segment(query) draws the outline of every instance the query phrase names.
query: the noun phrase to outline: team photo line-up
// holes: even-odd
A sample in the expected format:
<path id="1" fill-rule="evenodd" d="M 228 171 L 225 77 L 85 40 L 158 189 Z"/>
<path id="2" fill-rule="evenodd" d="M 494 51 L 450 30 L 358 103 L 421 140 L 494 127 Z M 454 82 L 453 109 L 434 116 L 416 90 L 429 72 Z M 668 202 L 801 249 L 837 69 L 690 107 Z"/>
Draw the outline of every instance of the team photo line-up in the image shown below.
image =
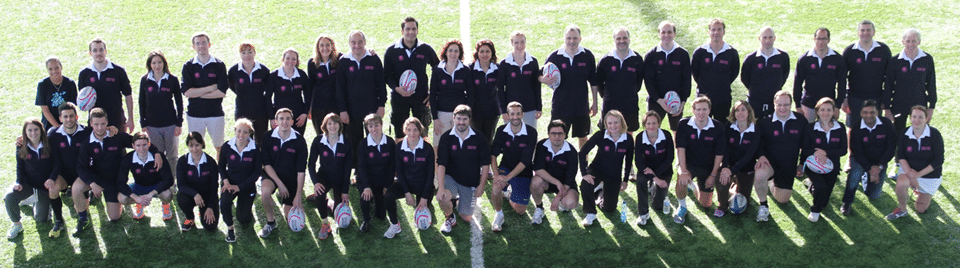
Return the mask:
<path id="1" fill-rule="evenodd" d="M 199 223 L 207 231 L 216 231 L 221 216 L 227 228 L 226 241 L 236 242 L 235 223 L 253 224 L 253 202 L 259 193 L 266 220 L 258 235 L 266 238 L 277 228 L 277 207 L 293 231 L 302 230 L 305 220 L 304 201 L 313 202 L 321 218 L 320 239 L 329 238 L 333 227 L 346 228 L 353 216 L 348 203 L 352 184 L 360 196 L 359 232 L 369 232 L 372 218 L 388 219 L 387 239 L 401 232 L 396 199 L 416 209 L 412 219 L 420 230 L 433 225 L 430 207 L 434 199 L 442 212 L 440 231 L 450 233 L 459 220 L 471 222 L 475 203 L 491 182 L 490 202 L 495 212 L 492 231 L 503 230 L 505 198 L 514 212 L 524 215 L 533 200 L 532 224 L 542 224 L 545 193 L 554 193 L 549 211 L 570 211 L 582 205 L 584 227 L 594 224 L 598 210 L 616 212 L 620 193 L 635 179 L 639 225 L 646 225 L 652 208 L 659 208 L 680 225 L 686 220 L 688 190 L 700 206 L 713 209 L 713 192 L 718 192 L 714 217 L 744 213 L 754 189 L 758 205 L 757 221 L 769 221 L 768 193 L 778 203 L 788 203 L 798 177 L 814 198 L 807 219 L 817 222 L 843 169 L 848 172 L 840 212 L 848 215 L 859 187 L 870 199 L 879 198 L 886 177 L 893 179 L 898 206 L 885 217 L 890 221 L 907 215 L 908 201 L 915 195 L 915 211 L 923 214 L 940 185 L 944 151 L 942 135 L 930 124 L 937 100 L 933 57 L 919 48 L 920 32 L 909 28 L 902 36 L 903 51 L 893 56 L 886 44 L 873 40 L 875 25 L 866 19 L 857 25 L 860 40 L 839 53 L 828 46 L 831 32 L 826 27 L 814 30 L 814 47 L 792 63 L 787 52 L 775 48 L 776 34 L 769 26 L 759 30 L 760 49 L 743 57 L 723 40 L 726 24 L 717 18 L 707 24 L 710 40 L 691 54 L 675 42 L 676 26 L 667 20 L 658 25 L 659 43 L 643 56 L 630 48 L 630 32 L 623 27 L 612 31 L 615 48 L 596 61 L 594 53 L 580 45 L 580 29 L 572 25 L 565 28 L 563 45 L 548 56 L 543 66 L 526 49 L 526 36 L 518 31 L 510 35 L 512 50 L 499 63 L 494 43 L 485 38 L 475 44 L 472 64 L 464 63 L 464 45 L 454 38 L 438 51 L 417 39 L 419 21 L 409 16 L 400 22 L 402 37 L 381 55 L 367 48 L 364 32 L 354 30 L 347 36 L 349 51 L 340 54 L 332 37 L 320 34 L 304 71 L 294 48 L 282 52 L 282 67 L 272 70 L 255 60 L 256 46 L 245 42 L 238 47 L 242 61 L 229 68 L 209 53 L 210 37 L 202 32 L 190 38 L 197 55 L 184 63 L 180 77 L 173 75 L 162 52 L 149 52 L 139 86 L 139 133 L 136 128 L 131 83 L 123 67 L 108 60 L 105 41 L 97 37 L 87 46 L 93 62 L 79 72 L 76 82 L 62 75 L 62 63 L 55 57 L 45 61 L 49 76 L 38 83 L 36 103 L 42 109 L 42 118 L 25 120 L 17 145 L 17 181 L 4 199 L 12 225 L 7 238 L 12 239 L 23 231 L 18 203 L 35 195 L 34 220 L 55 222 L 48 236 L 57 238 L 65 227 L 61 194 L 71 197 L 77 214 L 76 237 L 92 227 L 88 209 L 91 199 L 105 199 L 108 220 L 119 221 L 125 206 L 133 205 L 132 217 L 140 220 L 155 197 L 160 199 L 163 221 L 174 217 L 173 200 L 185 216 L 180 230 L 189 231 Z M 225 141 L 223 99 L 229 90 L 236 94 L 234 137 Z M 545 130 L 535 127 L 543 112 L 541 84 L 552 90 L 551 117 Z M 731 84 L 739 77 L 748 92 L 746 100 L 732 100 Z M 383 133 L 388 91 L 394 137 Z M 683 116 L 693 80 L 698 87 L 687 118 Z M 310 119 L 318 136 L 308 145 L 304 135 Z M 796 78 L 792 90 L 782 90 L 793 65 Z M 177 158 L 180 134 L 185 134 L 188 152 Z M 640 85 L 647 90 L 646 112 L 640 111 Z M 600 114 L 599 130 L 591 132 L 591 118 Z M 673 180 L 676 206 L 666 198 Z M 306 197 L 303 186 L 310 181 L 315 194 Z M 86 126 L 79 122 L 79 111 L 88 111 Z M 203 153 L 206 146 L 215 146 L 216 156 Z M 577 145 L 567 142 L 568 135 L 579 140 Z M 188 131 L 182 131 L 185 110 Z M 838 121 L 843 110 L 846 124 Z M 670 131 L 660 127 L 667 120 Z M 847 164 L 839 159 L 849 153 Z"/>

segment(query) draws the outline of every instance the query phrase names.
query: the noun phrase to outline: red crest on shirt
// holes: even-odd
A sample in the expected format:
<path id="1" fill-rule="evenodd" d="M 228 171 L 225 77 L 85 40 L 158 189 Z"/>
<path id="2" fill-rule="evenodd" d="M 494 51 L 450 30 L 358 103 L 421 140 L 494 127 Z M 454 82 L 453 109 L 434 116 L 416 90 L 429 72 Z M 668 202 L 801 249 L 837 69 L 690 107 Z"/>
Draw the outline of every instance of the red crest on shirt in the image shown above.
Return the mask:
<path id="1" fill-rule="evenodd" d="M 457 145 L 452 145 L 452 150 L 456 151 L 457 149 Z"/>
<path id="2" fill-rule="evenodd" d="M 681 65 L 681 62 L 679 61 L 672 61 L 672 64 L 677 66 Z"/>
<path id="3" fill-rule="evenodd" d="M 615 66 L 611 66 L 611 71 L 614 72 L 616 71 L 617 67 Z"/>
<path id="4" fill-rule="evenodd" d="M 735 139 L 731 137 L 729 140 L 730 143 L 734 143 L 735 141 Z"/>
<path id="5" fill-rule="evenodd" d="M 242 78 L 239 78 L 238 81 L 241 85 L 242 84 L 246 81 Z"/>
<path id="6" fill-rule="evenodd" d="M 280 92 L 284 92 L 286 90 L 286 86 L 281 86 L 280 90 L 282 91 Z"/>
<path id="7" fill-rule="evenodd" d="M 690 139 L 696 139 L 696 135 L 695 134 L 691 134 L 690 137 Z"/>
<path id="8" fill-rule="evenodd" d="M 644 151 L 646 155 L 650 155 L 650 151 L 648 150 L 646 150 Z"/>
<path id="9" fill-rule="evenodd" d="M 276 151 L 278 151 L 279 147 L 277 146 L 273 146 L 273 150 Z"/>
<path id="10" fill-rule="evenodd" d="M 323 74 L 322 73 L 318 73 L 317 76 L 318 78 L 322 78 L 323 76 Z"/>
<path id="11" fill-rule="evenodd" d="M 199 72 L 198 72 L 194 74 L 195 78 L 200 78 L 200 76 Z"/>
<path id="12" fill-rule="evenodd" d="M 445 79 L 441 79 L 441 83 L 442 85 L 446 85 L 447 81 Z"/>
<path id="13" fill-rule="evenodd" d="M 404 156 L 403 159 L 404 162 L 409 162 L 409 158 L 406 156 Z"/>
<path id="14" fill-rule="evenodd" d="M 516 72 L 511 72 L 511 77 L 516 77 Z"/>
<path id="15" fill-rule="evenodd" d="M 475 79 L 475 84 L 478 85 L 479 85 L 480 81 L 479 79 Z"/>
<path id="16" fill-rule="evenodd" d="M 93 77 L 91 77 L 90 80 L 91 83 L 95 82 L 97 80 Z"/>
<path id="17" fill-rule="evenodd" d="M 811 64 L 810 67 L 812 69 L 816 69 L 816 64 Z"/>
<path id="18" fill-rule="evenodd" d="M 214 78 L 216 77 L 216 73 L 208 73 L 208 77 L 210 78 Z"/>
<path id="19" fill-rule="evenodd" d="M 369 153 L 369 158 L 373 158 L 374 157 L 374 153 L 372 152 Z"/>
<path id="20" fill-rule="evenodd" d="M 508 141 L 505 142 L 505 143 L 508 148 L 510 146 L 510 142 Z"/>
<path id="21" fill-rule="evenodd" d="M 562 63 L 561 66 L 562 70 L 563 69 L 567 68 L 567 64 L 566 63 Z"/>
<path id="22" fill-rule="evenodd" d="M 100 149 L 98 148 L 94 148 L 94 153 L 99 153 L 100 151 Z"/>
<path id="23" fill-rule="evenodd" d="M 546 161 L 549 161 L 547 162 L 551 161 L 551 157 L 549 156 L 547 156 L 546 159 Z"/>
<path id="24" fill-rule="evenodd" d="M 664 64 L 663 60 L 659 60 L 658 63 L 658 64 L 662 66 Z"/>
<path id="25" fill-rule="evenodd" d="M 609 146 L 605 146 L 604 149 L 606 151 L 610 151 L 610 147 Z"/>
<path id="26" fill-rule="evenodd" d="M 64 142 L 61 142 L 60 145 L 61 148 L 64 148 L 68 145 Z"/>
<path id="27" fill-rule="evenodd" d="M 135 172 L 136 174 L 140 174 L 142 172 L 141 169 L 136 169 Z"/>
<path id="28" fill-rule="evenodd" d="M 775 131 L 773 132 L 774 136 L 779 136 L 780 132 L 779 134 L 779 131 Z"/>
<path id="29" fill-rule="evenodd" d="M 864 137 L 863 140 L 863 142 L 868 142 L 869 138 L 868 137 Z"/>
<path id="30" fill-rule="evenodd" d="M 148 92 L 152 92 L 153 91 L 153 87 L 148 87 Z"/>
<path id="31" fill-rule="evenodd" d="M 918 66 L 917 71 L 921 72 L 925 72 L 926 70 L 926 68 L 920 67 L 919 68 Z"/>
<path id="32" fill-rule="evenodd" d="M 188 170 L 187 173 L 188 176 L 192 176 L 193 174 L 192 170 Z"/>
<path id="33" fill-rule="evenodd" d="M 907 152 L 912 152 L 913 150 L 911 146 L 908 146 L 907 148 Z"/>
<path id="34" fill-rule="evenodd" d="M 757 66 L 758 69 L 762 69 L 763 68 L 763 64 L 762 63 L 758 63 Z"/>
<path id="35" fill-rule="evenodd" d="M 328 156 L 328 152 L 326 151 L 324 151 L 323 154 L 324 157 L 327 157 Z"/>
<path id="36" fill-rule="evenodd" d="M 353 72 L 355 68 L 352 66 L 351 66 L 347 69 L 351 72 Z"/>
<path id="37" fill-rule="evenodd" d="M 818 137 L 815 141 L 816 144 L 820 144 L 821 143 L 821 139 L 819 138 Z"/>
<path id="38" fill-rule="evenodd" d="M 705 58 L 704 61 L 706 63 L 710 63 L 710 58 Z"/>
<path id="39" fill-rule="evenodd" d="M 908 67 L 902 67 L 902 72 L 907 72 L 908 71 Z"/>
<path id="40" fill-rule="evenodd" d="M 230 160 L 235 160 L 236 159 L 236 155 L 230 155 Z"/>
<path id="41" fill-rule="evenodd" d="M 404 59 L 404 58 L 401 54 L 399 57 L 398 55 L 398 60 L 401 61 L 405 60 Z"/>
<path id="42" fill-rule="evenodd" d="M 856 60 L 857 65 L 858 64 L 862 63 L 862 59 L 858 58 Z"/>

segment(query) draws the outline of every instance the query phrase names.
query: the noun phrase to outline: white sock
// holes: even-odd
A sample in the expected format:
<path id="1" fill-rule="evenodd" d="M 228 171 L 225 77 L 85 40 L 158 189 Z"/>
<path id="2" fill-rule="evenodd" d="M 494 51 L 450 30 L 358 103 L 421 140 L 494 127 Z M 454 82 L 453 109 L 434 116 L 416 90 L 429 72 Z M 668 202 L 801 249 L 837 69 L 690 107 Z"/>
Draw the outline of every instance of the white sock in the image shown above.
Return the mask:
<path id="1" fill-rule="evenodd" d="M 499 216 L 502 216 L 503 214 L 502 210 L 498 210 L 497 212 L 496 210 L 496 214 Z"/>
<path id="2" fill-rule="evenodd" d="M 686 208 L 686 205 L 685 198 L 678 198 L 677 202 L 678 202 L 679 207 L 683 207 Z"/>

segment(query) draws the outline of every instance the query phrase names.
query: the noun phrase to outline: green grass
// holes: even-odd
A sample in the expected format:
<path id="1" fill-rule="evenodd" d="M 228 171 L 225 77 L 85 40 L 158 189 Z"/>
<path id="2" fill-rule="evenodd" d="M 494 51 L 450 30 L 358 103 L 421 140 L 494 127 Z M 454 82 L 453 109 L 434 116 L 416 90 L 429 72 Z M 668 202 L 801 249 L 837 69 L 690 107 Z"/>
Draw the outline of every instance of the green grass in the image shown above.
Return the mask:
<path id="1" fill-rule="evenodd" d="M 493 267 L 614 265 L 697 266 L 953 266 L 960 254 L 955 250 L 960 243 L 958 168 L 945 164 L 944 182 L 927 213 L 889 222 L 881 218 L 897 204 L 889 182 L 878 200 L 868 200 L 859 193 L 851 216 L 838 215 L 841 192 L 839 184 L 820 223 L 808 223 L 806 216 L 812 197 L 796 190 L 791 203 L 772 206 L 771 222 L 761 224 L 754 222 L 755 206 L 739 217 L 712 218 L 711 209 L 692 209 L 686 225 L 675 225 L 669 217 L 654 212 L 647 227 L 619 223 L 617 214 L 599 216 L 599 226 L 580 228 L 581 211 L 548 214 L 543 226 L 529 226 L 529 217 L 508 213 L 503 233 L 489 232 L 493 213 L 486 194 L 480 203 L 485 265 Z M 109 58 L 125 67 L 135 84 L 143 73 L 146 52 L 161 49 L 171 62 L 171 71 L 179 75 L 181 63 L 194 56 L 187 39 L 196 31 L 206 31 L 213 36 L 211 53 L 231 65 L 238 61 L 237 44 L 248 40 L 258 46 L 258 60 L 272 68 L 279 67 L 279 53 L 289 47 L 297 48 L 305 64 L 317 34 L 330 34 L 338 41 L 339 51 L 348 51 L 344 35 L 354 28 L 366 31 L 369 47 L 381 52 L 399 37 L 399 20 L 409 14 L 421 20 L 420 39 L 438 48 L 448 38 L 459 38 L 459 1 L 403 1 L 399 2 L 351 1 L 290 1 L 179 3 L 160 4 L 125 1 L 97 3 L 29 1 L 0 11 L 0 21 L 9 29 L 0 34 L 8 49 L 0 50 L 0 90 L 6 93 L 0 103 L 9 109 L 0 110 L 0 140 L 12 142 L 24 118 L 39 116 L 39 110 L 33 104 L 36 82 L 47 76 L 42 61 L 53 54 L 63 59 L 65 75 L 72 78 L 91 61 L 86 52 L 87 41 L 98 36 L 108 40 Z M 938 67 L 939 104 L 933 124 L 945 134 L 946 163 L 957 163 L 959 123 L 957 95 L 960 54 L 956 31 L 949 25 L 960 25 L 960 5 L 951 2 L 913 1 L 906 8 L 900 1 L 809 1 L 782 3 L 751 1 L 674 2 L 666 1 L 470 1 L 471 41 L 490 37 L 497 45 L 501 59 L 509 52 L 508 34 L 516 29 L 527 33 L 527 50 L 542 61 L 561 44 L 562 30 L 569 22 L 583 28 L 583 45 L 600 57 L 612 48 L 612 29 L 624 25 L 632 32 L 632 48 L 642 54 L 657 44 L 656 25 L 665 18 L 678 23 L 678 43 L 691 51 L 708 40 L 705 24 L 716 16 L 727 22 L 727 41 L 745 55 L 760 47 L 755 35 L 761 26 L 770 25 L 778 31 L 777 47 L 790 53 L 793 60 L 812 46 L 812 31 L 821 25 L 832 29 L 832 48 L 839 51 L 856 40 L 855 24 L 865 17 L 877 23 L 877 40 L 887 43 L 895 54 L 902 49 L 899 36 L 904 28 L 917 27 L 924 33 L 921 48 L 934 56 Z M 222 243 L 223 234 L 196 230 L 181 234 L 176 223 L 160 221 L 157 205 L 148 209 L 149 220 L 135 221 L 126 216 L 118 223 L 107 223 L 102 201 L 90 206 L 96 235 L 50 239 L 44 236 L 51 226 L 24 218 L 25 233 L 14 241 L 0 243 L 3 259 L 0 266 L 127 266 L 130 261 L 150 266 L 227 265 L 268 266 L 302 264 L 313 266 L 415 266 L 442 267 L 470 265 L 470 233 L 461 222 L 452 235 L 442 235 L 436 227 L 416 232 L 407 218 L 413 211 L 404 205 L 403 232 L 392 240 L 381 239 L 387 223 L 375 220 L 372 233 L 360 235 L 355 225 L 334 235 L 332 241 L 320 241 L 310 234 L 319 228 L 319 218 L 310 205 L 306 231 L 297 234 L 283 228 L 266 240 L 257 238 L 254 233 L 266 220 L 256 201 L 257 219 L 254 225 L 242 227 L 236 244 Z M 13 148 L 0 151 L 0 185 L 9 185 L 16 178 Z M 633 185 L 620 197 L 627 202 L 629 223 L 636 217 L 636 195 Z M 66 199 L 69 231 L 75 224 L 72 201 Z M 227 114 L 232 114 L 234 96 L 231 92 L 224 101 Z M 745 98 L 745 88 L 735 81 L 734 98 Z M 543 99 L 547 108 L 552 95 L 545 87 Z M 355 190 L 352 196 L 355 211 L 360 212 Z M 0 230 L 6 231 L 11 223 L 0 220 Z M 308 141 L 316 135 L 308 130 Z M 547 125 L 542 118 L 539 130 Z M 543 117 L 550 118 L 549 107 Z"/>

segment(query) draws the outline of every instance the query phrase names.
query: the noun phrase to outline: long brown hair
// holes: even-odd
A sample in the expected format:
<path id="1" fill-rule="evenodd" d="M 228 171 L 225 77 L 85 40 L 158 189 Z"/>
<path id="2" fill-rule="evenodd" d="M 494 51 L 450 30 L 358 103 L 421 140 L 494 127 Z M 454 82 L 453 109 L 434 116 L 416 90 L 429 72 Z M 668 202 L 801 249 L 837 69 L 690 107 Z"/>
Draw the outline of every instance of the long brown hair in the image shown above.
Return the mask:
<path id="1" fill-rule="evenodd" d="M 21 137 L 24 137 L 24 144 L 18 148 L 17 153 L 18 158 L 25 159 L 29 156 L 29 150 L 28 145 L 30 142 L 26 133 L 26 128 L 31 124 L 36 126 L 41 130 L 40 139 L 40 143 L 43 147 L 40 151 L 40 155 L 43 157 L 49 157 L 51 148 L 50 149 L 48 138 L 44 131 L 43 125 L 39 119 L 35 118 L 29 118 L 24 121 L 21 133 Z"/>
<path id="2" fill-rule="evenodd" d="M 329 65 L 331 70 L 337 68 L 339 57 L 337 57 L 338 52 L 336 46 L 335 41 L 329 35 L 321 34 L 317 39 L 315 43 L 313 60 L 315 67 L 319 67 L 322 59 L 320 52 L 320 44 L 323 39 L 327 39 L 331 44 L 332 51 L 329 56 L 330 63 Z"/>
<path id="3" fill-rule="evenodd" d="M 154 57 L 158 57 L 162 60 L 163 64 L 163 71 L 166 75 L 166 73 L 170 73 L 168 68 L 168 64 L 166 59 L 162 52 L 158 50 L 156 50 L 149 53 L 146 61 L 146 65 L 147 73 L 150 73 L 152 70 L 151 66 L 151 62 Z"/>

